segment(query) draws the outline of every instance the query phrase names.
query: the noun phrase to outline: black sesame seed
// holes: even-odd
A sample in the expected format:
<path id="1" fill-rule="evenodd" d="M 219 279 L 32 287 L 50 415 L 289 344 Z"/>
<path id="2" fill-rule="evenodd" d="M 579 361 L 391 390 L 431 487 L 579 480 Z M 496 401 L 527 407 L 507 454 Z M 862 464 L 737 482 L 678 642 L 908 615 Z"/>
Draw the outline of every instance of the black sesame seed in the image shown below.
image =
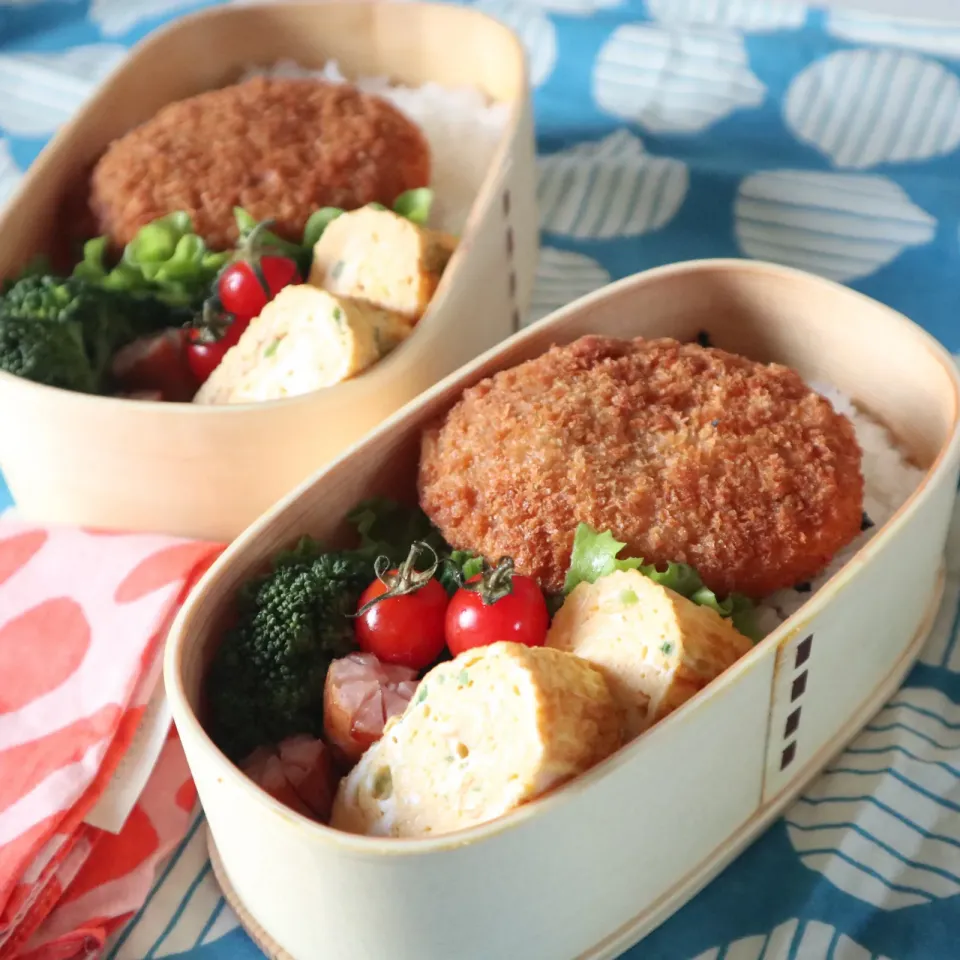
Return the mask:
<path id="1" fill-rule="evenodd" d="M 707 331 L 700 331 L 695 338 L 698 345 L 704 348 L 708 348 L 712 347 L 712 342 L 710 336 Z"/>
<path id="2" fill-rule="evenodd" d="M 794 590 L 799 593 L 808 593 L 812 591 L 812 586 L 809 581 L 805 581 L 795 585 Z"/>
<path id="3" fill-rule="evenodd" d="M 862 513 L 861 527 L 861 531 L 865 531 L 870 529 L 874 527 L 875 525 L 866 512 Z"/>
<path id="4" fill-rule="evenodd" d="M 720 421 L 717 419 L 715 419 L 711 421 L 711 426 L 716 427 L 718 426 Z"/>

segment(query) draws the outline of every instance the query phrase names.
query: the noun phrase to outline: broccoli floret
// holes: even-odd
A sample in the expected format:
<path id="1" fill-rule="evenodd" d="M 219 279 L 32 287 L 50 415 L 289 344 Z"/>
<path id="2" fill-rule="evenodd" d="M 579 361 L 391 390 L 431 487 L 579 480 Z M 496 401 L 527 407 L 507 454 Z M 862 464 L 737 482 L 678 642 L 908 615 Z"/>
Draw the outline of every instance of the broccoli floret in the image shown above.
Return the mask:
<path id="1" fill-rule="evenodd" d="M 3 301 L 3 310 L 6 315 L 57 322 L 76 319 L 77 307 L 76 298 L 69 283 L 54 277 L 43 275 L 28 274 L 9 286 L 4 292 Z"/>
<path id="2" fill-rule="evenodd" d="M 27 318 L 3 315 L 0 311 L 0 370 L 46 385 L 87 393 L 97 392 L 98 382 L 85 350 L 82 329 L 78 323 L 71 321 L 59 324 L 40 322 Z"/>
<path id="3" fill-rule="evenodd" d="M 331 661 L 355 649 L 353 621 L 346 615 L 355 611 L 361 593 L 373 578 L 372 561 L 366 553 L 351 551 L 324 553 L 314 541 L 303 540 L 297 549 L 278 558 L 271 572 L 247 585 L 238 596 L 236 625 L 226 633 L 211 666 L 206 688 L 210 735 L 228 757 L 239 762 L 259 746 L 274 744 L 291 735 L 308 733 L 319 736 L 323 728 L 322 702 L 325 678 Z"/>
<path id="4" fill-rule="evenodd" d="M 151 297 L 104 289 L 85 280 L 60 278 L 47 275 L 27 275 L 13 283 L 0 298 L 0 321 L 8 324 L 7 346 L 0 360 L 0 368 L 27 378 L 51 385 L 63 385 L 61 375 L 52 381 L 44 363 L 34 363 L 30 368 L 32 374 L 15 358 L 21 353 L 34 353 L 36 343 L 50 344 L 61 343 L 60 353 L 67 354 L 75 350 L 75 331 L 79 331 L 89 373 L 70 375 L 68 381 L 86 383 L 85 392 L 102 392 L 107 386 L 109 361 L 118 349 L 137 338 L 173 326 L 181 326 L 189 315 Z M 42 332 L 33 330 L 26 323 L 53 328 Z M 24 341 L 17 347 L 17 337 Z"/>

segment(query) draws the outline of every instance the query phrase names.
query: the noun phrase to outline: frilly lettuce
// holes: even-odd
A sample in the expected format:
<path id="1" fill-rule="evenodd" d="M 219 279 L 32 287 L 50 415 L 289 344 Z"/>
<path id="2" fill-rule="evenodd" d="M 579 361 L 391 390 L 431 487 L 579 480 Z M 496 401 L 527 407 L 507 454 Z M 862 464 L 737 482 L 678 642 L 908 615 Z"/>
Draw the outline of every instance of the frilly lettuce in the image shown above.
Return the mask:
<path id="1" fill-rule="evenodd" d="M 83 258 L 75 267 L 73 275 L 109 289 L 151 294 L 174 306 L 198 304 L 206 295 L 208 288 L 229 258 L 229 253 L 210 251 L 202 239 L 194 233 L 191 218 L 185 213 L 175 212 L 145 225 L 125 247 L 118 263 L 111 265 L 108 261 L 108 242 L 105 236 L 94 238 L 84 243 Z"/>
<path id="2" fill-rule="evenodd" d="M 450 595 L 465 581 L 482 571 L 482 558 L 468 551 L 452 550 L 421 509 L 399 503 L 387 497 L 377 496 L 360 502 L 347 515 L 347 521 L 355 528 L 360 540 L 359 550 L 372 560 L 381 555 L 386 556 L 395 563 L 401 562 L 408 554 L 412 542 L 416 541 L 428 544 L 436 553 L 439 562 L 436 577 Z"/>
<path id="3" fill-rule="evenodd" d="M 619 570 L 639 569 L 643 563 L 642 559 L 617 559 L 617 554 L 627 545 L 616 540 L 610 531 L 598 532 L 586 524 L 580 523 L 576 530 L 571 558 L 564 585 L 564 593 L 568 594 L 581 582 L 595 583 L 597 579 Z"/>
<path id="4" fill-rule="evenodd" d="M 729 619 L 740 632 L 755 642 L 761 638 L 755 621 L 755 606 L 749 598 L 738 594 L 731 594 L 721 601 L 703 582 L 696 570 L 690 565 L 682 563 L 669 563 L 664 571 L 651 564 L 644 565 L 643 560 L 638 558 L 617 558 L 626 544 L 615 539 L 610 531 L 598 532 L 586 524 L 580 523 L 576 530 L 570 563 L 564 585 L 564 595 L 568 594 L 581 582 L 595 583 L 600 578 L 616 571 L 635 569 L 655 582 L 683 596 L 697 604 L 712 609 L 721 616 Z"/>
<path id="5" fill-rule="evenodd" d="M 117 262 L 111 256 L 107 236 L 99 236 L 85 242 L 82 259 L 75 266 L 73 275 L 109 289 L 151 294 L 175 306 L 198 306 L 208 295 L 220 271 L 234 256 L 234 250 L 212 251 L 194 230 L 191 218 L 186 212 L 176 211 L 144 225 L 126 246 Z M 293 258 L 304 276 L 309 273 L 313 248 L 328 225 L 345 211 L 339 208 L 325 207 L 314 212 L 307 222 L 300 242 L 291 242 L 266 229 L 260 236 L 263 246 L 276 254 Z M 435 195 L 430 188 L 417 188 L 401 194 L 395 201 L 394 212 L 416 224 L 426 225 Z M 255 218 L 241 207 L 235 207 L 233 213 L 240 237 L 245 239 L 257 225 Z"/>

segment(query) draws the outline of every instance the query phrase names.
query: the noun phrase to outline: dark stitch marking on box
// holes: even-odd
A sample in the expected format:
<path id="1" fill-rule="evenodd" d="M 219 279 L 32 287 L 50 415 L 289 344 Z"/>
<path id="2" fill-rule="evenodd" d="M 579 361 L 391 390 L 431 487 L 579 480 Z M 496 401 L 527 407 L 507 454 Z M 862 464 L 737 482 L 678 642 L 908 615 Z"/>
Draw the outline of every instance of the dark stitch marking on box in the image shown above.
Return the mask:
<path id="1" fill-rule="evenodd" d="M 791 741 L 782 748 L 780 764 L 780 771 L 785 769 L 795 760 L 797 749 L 797 737 L 802 710 L 802 706 L 798 705 L 787 716 L 784 726 L 782 740 Z M 799 670 L 810 659 L 812 651 L 813 634 L 809 634 L 797 645 L 794 655 L 794 669 Z M 795 703 L 801 699 L 806 690 L 808 675 L 808 669 L 804 669 L 792 680 L 790 702 Z"/>
<path id="2" fill-rule="evenodd" d="M 513 229 L 509 221 L 511 205 L 511 197 L 509 189 L 503 192 L 502 202 L 503 214 L 507 221 L 506 238 L 506 246 L 509 269 L 508 274 L 508 289 L 513 308 L 511 320 L 513 333 L 517 332 L 521 325 L 519 310 L 516 304 L 516 295 L 518 283 L 514 261 L 515 241 Z"/>
<path id="3" fill-rule="evenodd" d="M 795 734 L 798 728 L 802 707 L 797 707 L 787 718 L 785 725 L 783 737 L 786 741 L 791 735 Z"/>

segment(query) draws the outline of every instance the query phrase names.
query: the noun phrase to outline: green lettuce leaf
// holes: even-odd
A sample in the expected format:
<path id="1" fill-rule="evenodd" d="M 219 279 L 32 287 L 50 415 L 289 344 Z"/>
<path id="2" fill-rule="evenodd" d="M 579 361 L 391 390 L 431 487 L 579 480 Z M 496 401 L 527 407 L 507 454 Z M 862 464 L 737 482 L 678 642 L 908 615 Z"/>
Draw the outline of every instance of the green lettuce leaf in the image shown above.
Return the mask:
<path id="1" fill-rule="evenodd" d="M 432 205 L 434 195 L 432 190 L 428 188 L 417 188 L 406 191 L 397 198 L 394 204 L 394 212 L 418 225 L 423 226 L 427 223 Z"/>
<path id="2" fill-rule="evenodd" d="M 467 580 L 482 573 L 483 567 L 483 558 L 466 551 L 454 551 L 452 558 L 455 562 L 460 563 L 464 579 Z"/>
<path id="3" fill-rule="evenodd" d="M 704 588 L 701 578 L 695 569 L 687 564 L 670 562 L 665 571 L 659 571 L 654 564 L 642 566 L 640 569 L 643 574 L 655 582 L 687 598 L 691 598 L 699 591 Z"/>
<path id="4" fill-rule="evenodd" d="M 482 558 L 469 551 L 449 550 L 445 556 L 441 553 L 441 563 L 438 569 L 437 578 L 448 594 L 452 596 L 463 582 L 482 572 L 483 564 Z"/>
<path id="5" fill-rule="evenodd" d="M 564 593 L 568 594 L 581 582 L 595 583 L 597 579 L 618 570 L 639 569 L 643 563 L 642 559 L 630 559 L 618 560 L 617 556 L 626 544 L 615 539 L 610 531 L 599 533 L 588 525 L 581 523 L 576 529 L 571 559 L 564 585 Z"/>
<path id="6" fill-rule="evenodd" d="M 311 251 L 319 240 L 326 228 L 333 220 L 342 215 L 345 211 L 340 208 L 332 207 L 324 207 L 315 211 L 308 219 L 304 228 L 303 241 L 303 246 Z"/>
<path id="7" fill-rule="evenodd" d="M 414 541 L 426 542 L 442 557 L 449 549 L 438 532 L 420 508 L 404 505 L 385 497 L 374 497 L 361 502 L 347 514 L 347 519 L 355 528 L 360 538 L 360 550 L 372 556 L 386 555 L 393 561 L 398 563 L 405 559 Z"/>
<path id="8" fill-rule="evenodd" d="M 347 519 L 355 528 L 360 540 L 359 552 L 373 560 L 383 554 L 396 564 L 406 559 L 413 541 L 425 542 L 436 551 L 438 562 L 436 577 L 450 596 L 460 587 L 461 583 L 482 572 L 483 559 L 472 552 L 452 549 L 420 508 L 402 504 L 385 497 L 374 497 L 361 502 L 347 514 Z"/>

